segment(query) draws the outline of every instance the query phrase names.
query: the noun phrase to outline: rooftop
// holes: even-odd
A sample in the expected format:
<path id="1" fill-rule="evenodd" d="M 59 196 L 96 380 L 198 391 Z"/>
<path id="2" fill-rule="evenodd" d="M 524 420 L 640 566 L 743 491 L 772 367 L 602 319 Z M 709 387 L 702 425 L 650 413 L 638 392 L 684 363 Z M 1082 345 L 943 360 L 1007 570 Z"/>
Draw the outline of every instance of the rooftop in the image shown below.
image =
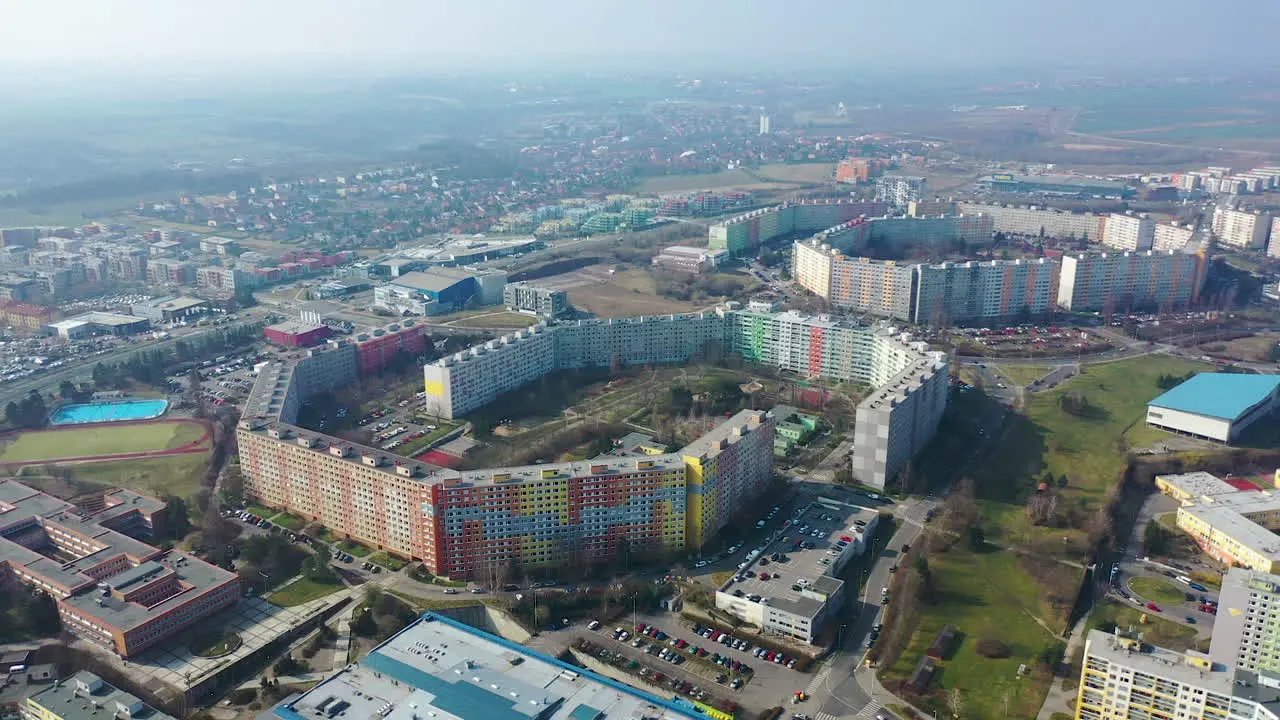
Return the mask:
<path id="1" fill-rule="evenodd" d="M 1121 189 L 1128 186 L 1123 182 L 1072 175 L 1056 174 L 1031 175 L 1023 174 L 1007 175 L 1003 176 L 993 175 L 981 179 L 986 182 L 1014 182 L 1028 184 L 1043 184 L 1066 185 L 1107 189 Z"/>
<path id="2" fill-rule="evenodd" d="M 107 718 L 125 718 L 129 720 L 175 720 L 171 717 L 145 704 L 140 699 L 109 684 L 93 673 L 81 671 L 65 681 L 59 682 L 46 688 L 32 696 L 31 700 L 63 720 L 103 720 Z"/>
<path id="3" fill-rule="evenodd" d="M 350 720 L 379 717 L 389 720 L 484 718 L 488 720 L 641 720 L 674 720 L 705 717 L 704 713 L 685 701 L 664 699 L 489 634 L 443 616 L 428 614 L 372 651 L 363 661 L 337 673 L 296 699 L 273 710 L 279 720 Z"/>
<path id="4" fill-rule="evenodd" d="M 424 291 L 439 292 L 447 289 L 466 279 L 474 277 L 479 273 L 459 269 L 443 267 L 434 267 L 427 270 L 407 273 L 391 280 L 391 284 Z"/>
<path id="5" fill-rule="evenodd" d="M 139 304 L 163 310 L 173 310 L 178 311 L 194 307 L 199 307 L 208 303 L 208 301 L 203 299 L 187 296 L 171 296 L 169 297 L 159 298 Z"/>
<path id="6" fill-rule="evenodd" d="M 289 320 L 267 327 L 266 330 L 289 334 L 303 334 L 323 329 L 327 329 L 327 326 L 306 322 L 299 320 Z"/>
<path id="7" fill-rule="evenodd" d="M 813 617 L 822 609 L 826 597 L 838 591 L 844 582 L 834 576 L 847 560 L 846 553 L 856 554 L 864 534 L 873 529 L 878 517 L 878 510 L 822 497 L 805 508 L 774 535 L 774 542 L 765 546 L 760 556 L 749 563 L 738 577 L 747 576 L 744 580 L 730 579 L 719 591 L 731 594 L 740 589 L 745 597 L 757 595 L 768 599 L 768 605 L 802 616 Z M 782 553 L 786 561 L 763 561 L 775 553 Z M 813 548 L 796 548 L 801 541 L 812 542 Z M 767 580 L 759 579 L 760 572 L 767 572 L 771 577 Z M 841 547 L 840 542 L 846 537 L 853 541 Z"/>
<path id="8" fill-rule="evenodd" d="M 53 325 L 60 326 L 67 323 L 84 324 L 88 323 L 100 325 L 115 326 L 128 325 L 141 322 L 147 322 L 146 318 L 142 318 L 129 315 L 98 311 L 94 311 L 72 317 Z"/>
<path id="9" fill-rule="evenodd" d="M 1280 385 L 1280 375 L 1253 375 L 1226 373 L 1200 373 L 1151 401 L 1150 406 L 1174 410 L 1231 421 L 1238 419 L 1251 408 L 1267 399 Z"/>
<path id="10" fill-rule="evenodd" d="M 203 593 L 235 581 L 238 576 L 179 551 L 163 551 L 118 530 L 138 529 L 144 515 L 163 509 L 162 502 L 125 489 L 106 493 L 99 504 L 76 506 L 10 480 L 0 481 L 0 561 L 42 580 L 60 601 L 123 631 L 140 625 Z M 171 589 L 148 598 L 148 606 L 125 597 L 138 589 L 159 582 L 174 582 Z M 125 566 L 113 572 L 110 564 L 124 556 Z M 61 538 L 75 538 L 76 545 Z"/>
<path id="11" fill-rule="evenodd" d="M 1198 471 L 1189 473 L 1157 476 L 1157 480 L 1166 483 L 1180 491 L 1196 498 L 1240 492 L 1240 489 L 1207 472 Z"/>

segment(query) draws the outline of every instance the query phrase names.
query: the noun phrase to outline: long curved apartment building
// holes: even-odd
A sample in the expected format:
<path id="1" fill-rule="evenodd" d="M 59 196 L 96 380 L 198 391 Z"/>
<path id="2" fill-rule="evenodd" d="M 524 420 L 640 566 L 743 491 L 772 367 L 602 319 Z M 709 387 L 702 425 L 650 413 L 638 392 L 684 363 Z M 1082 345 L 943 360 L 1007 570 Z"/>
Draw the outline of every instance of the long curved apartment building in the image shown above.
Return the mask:
<path id="1" fill-rule="evenodd" d="M 481 577 L 492 568 L 605 561 L 625 551 L 678 550 L 701 547 L 765 489 L 773 474 L 774 417 L 761 411 L 742 411 L 691 444 L 673 452 L 635 457 L 604 456 L 587 461 L 465 471 L 440 468 L 297 426 L 297 412 L 308 395 L 352 383 L 358 367 L 352 345 L 336 341 L 263 368 L 238 426 L 238 441 L 247 494 L 266 505 L 281 508 L 323 524 L 336 534 L 422 561 L 433 573 L 453 577 Z M 852 465 L 857 479 L 880 487 L 931 437 L 946 405 L 948 359 L 886 326 L 869 326 L 789 313 L 745 313 L 727 305 L 713 312 L 616 320 L 581 321 L 528 328 L 449 356 L 424 367 L 429 412 L 451 419 L 491 402 L 501 394 L 558 369 L 610 365 L 616 358 L 626 365 L 686 362 L 715 342 L 752 360 L 806 375 L 863 381 L 878 388 L 857 410 L 859 444 Z"/>

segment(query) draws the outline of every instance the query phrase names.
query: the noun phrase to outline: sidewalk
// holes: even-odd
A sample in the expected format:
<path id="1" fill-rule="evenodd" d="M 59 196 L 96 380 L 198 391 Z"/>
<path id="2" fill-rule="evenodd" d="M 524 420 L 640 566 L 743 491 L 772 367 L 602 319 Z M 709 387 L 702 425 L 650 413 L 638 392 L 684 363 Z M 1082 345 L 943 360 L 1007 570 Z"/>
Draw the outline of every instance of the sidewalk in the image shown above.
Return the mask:
<path id="1" fill-rule="evenodd" d="M 1053 714 L 1058 713 L 1070 714 L 1069 704 L 1075 699 L 1075 692 L 1068 692 L 1064 687 L 1066 676 L 1055 676 L 1043 705 L 1036 720 L 1050 720 Z M 1069 630 L 1070 636 L 1064 653 L 1063 664 L 1067 664 L 1075 651 L 1082 646 L 1085 638 L 1084 630 L 1088 619 L 1088 613 Z M 1068 672 L 1072 671 L 1068 664 L 1064 669 Z"/>

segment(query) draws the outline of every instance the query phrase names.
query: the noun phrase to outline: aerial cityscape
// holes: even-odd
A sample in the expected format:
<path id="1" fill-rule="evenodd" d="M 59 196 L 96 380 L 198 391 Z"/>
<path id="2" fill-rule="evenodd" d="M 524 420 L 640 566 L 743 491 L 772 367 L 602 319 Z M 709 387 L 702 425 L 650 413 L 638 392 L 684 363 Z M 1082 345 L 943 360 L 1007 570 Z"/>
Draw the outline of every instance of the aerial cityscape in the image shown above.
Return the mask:
<path id="1" fill-rule="evenodd" d="M 1280 79 L 1270 41 L 1280 7 L 1258 6 L 1250 17 L 1185 0 L 1052 7 L 991 0 L 971 6 L 807 4 L 475 0 L 471 3 L 202 2 L 52 0 L 5 10 L 0 37 L 0 211 L 0 720 L 999 720 L 1280 720 Z"/>

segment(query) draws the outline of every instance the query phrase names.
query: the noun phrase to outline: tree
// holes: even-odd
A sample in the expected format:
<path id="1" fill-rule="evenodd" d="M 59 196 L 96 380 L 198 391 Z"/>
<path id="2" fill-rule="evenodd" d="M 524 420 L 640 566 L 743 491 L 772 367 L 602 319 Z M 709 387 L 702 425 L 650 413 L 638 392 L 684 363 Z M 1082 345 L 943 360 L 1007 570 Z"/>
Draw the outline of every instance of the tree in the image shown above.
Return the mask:
<path id="1" fill-rule="evenodd" d="M 1143 539 L 1143 548 L 1146 555 L 1151 556 L 1168 556 L 1172 545 L 1170 533 L 1155 520 L 1151 520 L 1145 525 Z"/>
<path id="2" fill-rule="evenodd" d="M 166 499 L 165 520 L 165 538 L 176 540 L 184 537 L 191 531 L 191 525 L 189 511 L 186 501 L 170 494 Z"/>
<path id="3" fill-rule="evenodd" d="M 916 589 L 918 598 L 923 602 L 933 603 L 936 598 L 936 588 L 930 565 L 924 553 L 920 552 L 916 557 L 912 569 L 917 576 L 919 581 Z"/>
<path id="4" fill-rule="evenodd" d="M 23 604 L 21 614 L 24 626 L 31 629 L 36 635 L 45 636 L 57 634 L 61 628 L 61 624 L 56 602 L 46 591 L 36 591 L 29 596 Z"/>
<path id="5" fill-rule="evenodd" d="M 609 371 L 610 377 L 615 378 L 622 376 L 623 364 L 621 354 L 618 352 L 614 352 L 610 359 Z"/>
<path id="6" fill-rule="evenodd" d="M 314 552 L 303 564 L 303 572 L 308 579 L 320 583 L 329 583 L 336 582 L 337 578 L 330 564 L 329 554 L 325 548 L 317 547 Z"/>
<path id="7" fill-rule="evenodd" d="M 63 380 L 59 385 L 59 396 L 64 400 L 73 398 L 77 393 L 75 384 L 68 380 Z"/>
<path id="8" fill-rule="evenodd" d="M 985 531 L 981 526 L 973 525 L 967 529 L 967 538 L 970 549 L 975 552 L 983 550 L 986 544 L 985 537 Z"/>

